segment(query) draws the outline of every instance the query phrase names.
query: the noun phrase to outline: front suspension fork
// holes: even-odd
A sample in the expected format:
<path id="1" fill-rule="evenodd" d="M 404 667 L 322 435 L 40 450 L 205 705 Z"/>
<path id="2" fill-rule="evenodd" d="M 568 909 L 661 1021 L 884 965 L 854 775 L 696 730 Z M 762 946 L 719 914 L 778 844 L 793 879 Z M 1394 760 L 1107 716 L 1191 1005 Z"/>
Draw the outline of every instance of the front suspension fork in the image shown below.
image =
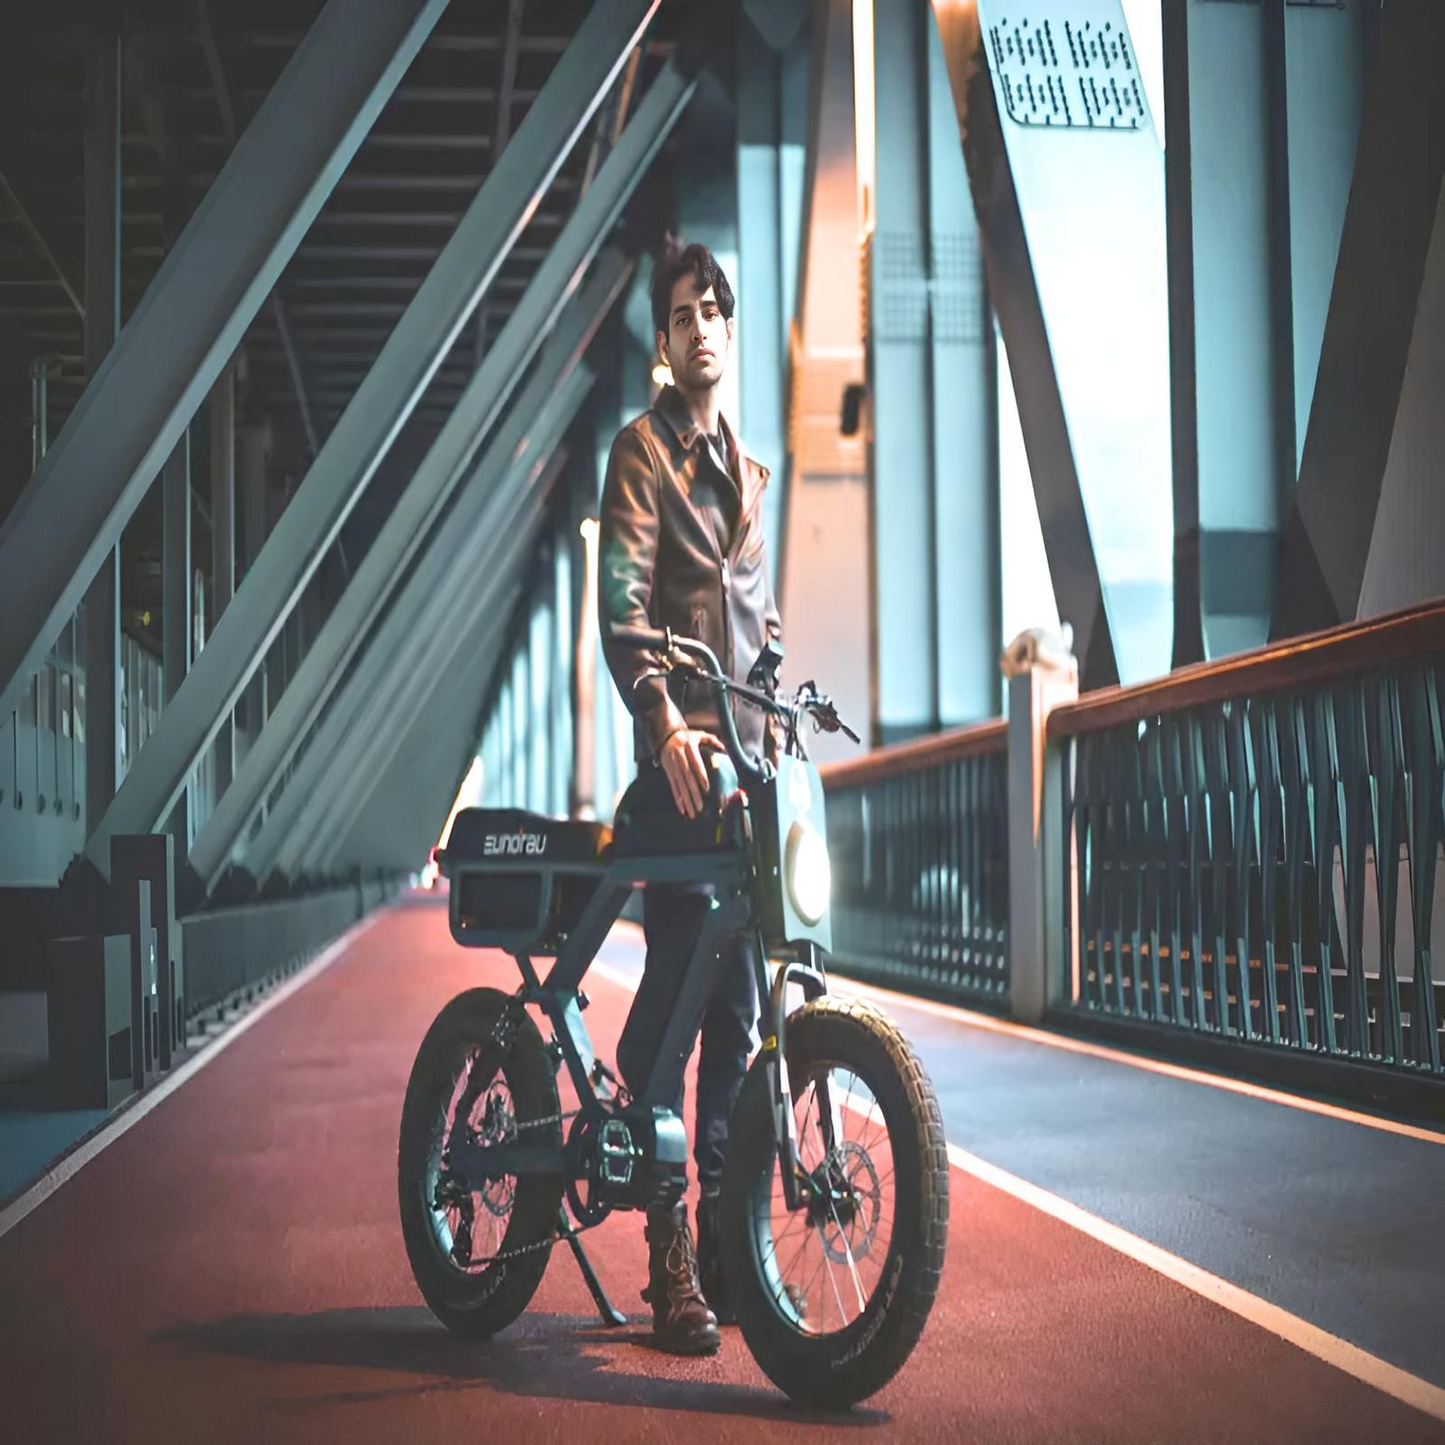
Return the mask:
<path id="1" fill-rule="evenodd" d="M 777 970 L 770 991 L 770 1014 L 774 1032 L 763 1040 L 776 1145 L 786 1207 L 793 1212 L 807 1203 L 800 1180 L 796 1126 L 786 1058 L 786 992 L 788 984 L 795 981 L 802 986 L 806 1003 L 827 994 L 827 981 L 816 960 L 816 949 L 809 945 L 805 960 L 782 963 Z M 826 1151 L 831 1152 L 841 1134 L 836 1111 L 826 1079 L 817 1084 Z"/>

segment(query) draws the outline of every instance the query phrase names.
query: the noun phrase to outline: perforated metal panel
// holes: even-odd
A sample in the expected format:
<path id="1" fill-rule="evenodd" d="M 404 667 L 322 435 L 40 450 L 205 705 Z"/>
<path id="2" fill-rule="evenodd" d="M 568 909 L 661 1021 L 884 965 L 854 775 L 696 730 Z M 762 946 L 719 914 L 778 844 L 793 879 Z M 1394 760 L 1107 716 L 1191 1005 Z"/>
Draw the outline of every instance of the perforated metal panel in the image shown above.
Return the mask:
<path id="1" fill-rule="evenodd" d="M 1142 82 L 1126 29 L 1112 20 L 1083 18 L 1078 12 L 1086 8 L 1075 3 L 1052 8 L 1070 15 L 1038 13 L 1003 19 L 989 27 L 990 62 L 1000 83 L 1010 118 L 1021 125 L 1134 131 L 1145 127 L 1148 115 Z"/>

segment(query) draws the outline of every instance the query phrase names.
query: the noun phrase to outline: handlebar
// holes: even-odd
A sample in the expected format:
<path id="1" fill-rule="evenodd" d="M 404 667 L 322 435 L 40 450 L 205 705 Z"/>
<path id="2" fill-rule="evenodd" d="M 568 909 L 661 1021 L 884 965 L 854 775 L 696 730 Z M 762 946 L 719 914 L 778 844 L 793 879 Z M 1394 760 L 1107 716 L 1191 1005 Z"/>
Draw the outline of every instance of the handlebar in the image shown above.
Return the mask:
<path id="1" fill-rule="evenodd" d="M 660 653 L 669 666 L 675 666 L 679 656 L 688 660 L 713 688 L 718 698 L 718 710 L 723 739 L 744 787 L 760 787 L 769 776 L 760 760 L 744 749 L 739 738 L 731 708 L 727 704 L 727 693 L 732 692 L 775 712 L 777 706 L 764 695 L 735 683 L 726 677 L 714 653 L 704 644 L 695 640 L 676 636 L 669 629 L 621 628 L 613 627 L 610 640 L 621 645 Z"/>

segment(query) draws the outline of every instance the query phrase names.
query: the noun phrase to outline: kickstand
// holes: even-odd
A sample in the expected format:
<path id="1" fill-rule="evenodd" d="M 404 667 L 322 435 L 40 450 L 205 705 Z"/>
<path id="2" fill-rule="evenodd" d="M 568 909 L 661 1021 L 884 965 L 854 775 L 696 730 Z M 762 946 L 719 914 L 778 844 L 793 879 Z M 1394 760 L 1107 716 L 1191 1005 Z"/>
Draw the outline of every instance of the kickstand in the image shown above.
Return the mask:
<path id="1" fill-rule="evenodd" d="M 558 1234 L 568 1242 L 587 1286 L 597 1306 L 603 1325 L 620 1326 L 627 1324 L 627 1318 L 612 1305 L 586 1254 L 577 1232 L 571 1225 L 564 1207 L 559 1209 Z"/>

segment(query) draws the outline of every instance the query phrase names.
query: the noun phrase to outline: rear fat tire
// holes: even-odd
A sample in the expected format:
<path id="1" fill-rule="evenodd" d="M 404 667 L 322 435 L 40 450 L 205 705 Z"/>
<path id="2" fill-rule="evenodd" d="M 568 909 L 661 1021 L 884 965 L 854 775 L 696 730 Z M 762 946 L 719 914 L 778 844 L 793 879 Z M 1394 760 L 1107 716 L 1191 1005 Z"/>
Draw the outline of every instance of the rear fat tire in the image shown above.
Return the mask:
<path id="1" fill-rule="evenodd" d="M 524 1311 L 540 1283 L 551 1255 L 545 1247 L 471 1275 L 459 1269 L 444 1251 L 433 1230 L 429 1199 L 435 1182 L 427 1174 L 436 1118 L 450 1103 L 455 1083 L 468 1052 L 488 1041 L 511 997 L 499 990 L 480 988 L 462 993 L 445 1006 L 427 1032 L 414 1063 L 403 1106 L 398 1153 L 398 1193 L 403 1237 L 414 1277 L 429 1308 L 450 1331 L 471 1339 L 487 1338 L 509 1325 Z M 517 1123 L 549 1117 L 560 1112 L 553 1061 L 532 1018 L 519 1012 L 513 1045 L 498 1074 L 508 1084 Z M 536 1243 L 555 1233 L 564 1182 L 560 1174 L 519 1176 L 500 1252 Z M 562 1146 L 561 1123 L 528 1132 L 529 1142 Z"/>
<path id="2" fill-rule="evenodd" d="M 918 1340 L 936 1296 L 944 1258 L 948 1216 L 948 1159 L 940 1110 L 929 1077 L 905 1036 L 883 1012 L 865 1003 L 828 996 L 808 1004 L 788 1018 L 786 1033 L 788 1070 L 795 1103 L 806 1083 L 810 1065 L 825 1060 L 855 1073 L 873 1090 L 891 1135 L 895 1185 L 894 1216 L 887 1257 L 867 1309 L 843 1329 L 822 1336 L 803 1333 L 782 1313 L 765 1280 L 753 1212 L 770 1195 L 777 1167 L 765 1057 L 760 1054 L 747 1075 L 734 1112 L 721 1198 L 720 1241 L 732 1305 L 745 1341 L 765 1374 L 796 1403 L 823 1408 L 846 1408 L 874 1394 L 902 1367 Z"/>

